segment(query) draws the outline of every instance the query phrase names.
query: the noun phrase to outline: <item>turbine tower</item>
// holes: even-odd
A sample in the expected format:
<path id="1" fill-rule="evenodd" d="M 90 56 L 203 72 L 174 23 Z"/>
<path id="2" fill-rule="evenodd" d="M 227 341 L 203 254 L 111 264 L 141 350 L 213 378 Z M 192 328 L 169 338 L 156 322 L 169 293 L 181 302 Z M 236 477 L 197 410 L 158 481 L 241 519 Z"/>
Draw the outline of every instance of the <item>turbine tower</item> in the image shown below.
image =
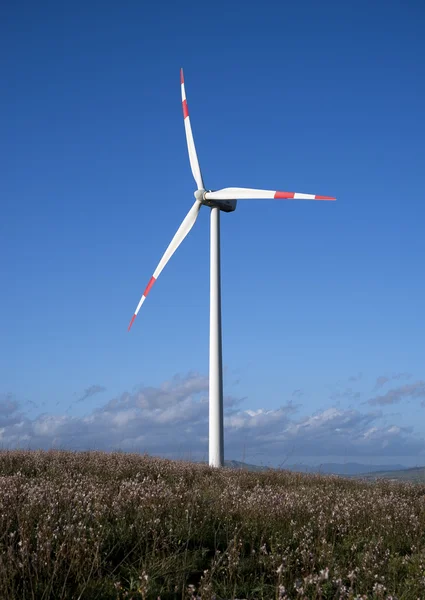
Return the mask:
<path id="1" fill-rule="evenodd" d="M 191 170 L 197 186 L 194 203 L 171 241 L 146 287 L 133 315 L 128 328 L 130 330 L 137 315 L 149 292 L 165 266 L 194 225 L 202 205 L 210 207 L 210 335 L 209 362 L 209 465 L 215 467 L 224 466 L 223 411 L 222 341 L 221 312 L 220 249 L 220 211 L 231 212 L 235 210 L 238 199 L 259 199 L 336 200 L 332 197 L 298 193 L 233 187 L 212 191 L 205 188 L 197 155 L 192 132 L 185 90 L 183 68 L 180 73 L 183 116 Z"/>

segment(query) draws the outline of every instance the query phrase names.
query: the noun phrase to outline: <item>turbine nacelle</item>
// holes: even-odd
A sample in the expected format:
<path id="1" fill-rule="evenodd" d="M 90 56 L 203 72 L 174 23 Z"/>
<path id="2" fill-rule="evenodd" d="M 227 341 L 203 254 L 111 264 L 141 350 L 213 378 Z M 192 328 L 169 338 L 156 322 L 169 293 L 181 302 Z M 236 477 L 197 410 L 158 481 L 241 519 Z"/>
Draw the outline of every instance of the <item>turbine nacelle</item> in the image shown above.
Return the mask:
<path id="1" fill-rule="evenodd" d="M 205 196 L 209 193 L 213 191 L 211 190 L 198 189 L 194 194 L 195 198 L 204 205 L 212 208 L 216 207 L 225 212 L 232 212 L 236 209 L 237 199 L 222 199 L 218 200 L 214 199 L 209 199 Z"/>

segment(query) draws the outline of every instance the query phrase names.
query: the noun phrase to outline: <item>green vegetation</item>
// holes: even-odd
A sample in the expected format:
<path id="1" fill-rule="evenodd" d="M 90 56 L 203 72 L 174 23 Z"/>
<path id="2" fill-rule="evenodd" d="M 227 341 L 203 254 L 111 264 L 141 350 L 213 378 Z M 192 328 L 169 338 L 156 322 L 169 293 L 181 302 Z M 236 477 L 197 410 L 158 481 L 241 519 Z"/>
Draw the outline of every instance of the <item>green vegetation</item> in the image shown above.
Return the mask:
<path id="1" fill-rule="evenodd" d="M 367 482 L 333 476 L 309 475 L 280 471 L 213 470 L 204 465 L 169 461 L 131 454 L 90 452 L 76 453 L 61 451 L 1 451 L 0 456 L 0 598 L 10 600 L 112 600 L 135 599 L 230 598 L 298 600 L 355 599 L 417 600 L 425 598 L 425 485 L 383 481 Z"/>

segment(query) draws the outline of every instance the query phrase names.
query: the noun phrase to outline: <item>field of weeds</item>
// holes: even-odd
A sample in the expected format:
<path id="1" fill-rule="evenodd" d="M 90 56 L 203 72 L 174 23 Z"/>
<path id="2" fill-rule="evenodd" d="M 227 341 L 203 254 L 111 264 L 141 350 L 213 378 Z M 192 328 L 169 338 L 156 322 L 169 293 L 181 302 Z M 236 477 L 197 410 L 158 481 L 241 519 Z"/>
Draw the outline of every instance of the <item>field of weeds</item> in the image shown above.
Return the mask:
<path id="1" fill-rule="evenodd" d="M 203 598 L 293 599 L 425 599 L 425 485 L 384 482 L 371 483 L 326 476 L 298 474 L 284 471 L 254 472 L 210 469 L 206 466 L 119 453 L 49 451 L 1 451 L 0 456 L 0 514 L 1 522 L 0 577 L 0 598 L 10 600 L 51 599 L 94 600 Z"/>

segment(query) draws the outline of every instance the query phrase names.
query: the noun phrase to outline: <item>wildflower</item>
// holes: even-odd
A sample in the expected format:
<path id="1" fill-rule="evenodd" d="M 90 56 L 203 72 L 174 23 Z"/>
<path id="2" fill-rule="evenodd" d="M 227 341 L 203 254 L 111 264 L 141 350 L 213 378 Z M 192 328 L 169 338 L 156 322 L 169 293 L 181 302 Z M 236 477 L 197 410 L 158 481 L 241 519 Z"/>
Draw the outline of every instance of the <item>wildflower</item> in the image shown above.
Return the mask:
<path id="1" fill-rule="evenodd" d="M 281 585 L 280 584 L 278 589 L 279 593 L 279 600 L 283 600 L 286 594 L 286 590 L 285 586 Z"/>

